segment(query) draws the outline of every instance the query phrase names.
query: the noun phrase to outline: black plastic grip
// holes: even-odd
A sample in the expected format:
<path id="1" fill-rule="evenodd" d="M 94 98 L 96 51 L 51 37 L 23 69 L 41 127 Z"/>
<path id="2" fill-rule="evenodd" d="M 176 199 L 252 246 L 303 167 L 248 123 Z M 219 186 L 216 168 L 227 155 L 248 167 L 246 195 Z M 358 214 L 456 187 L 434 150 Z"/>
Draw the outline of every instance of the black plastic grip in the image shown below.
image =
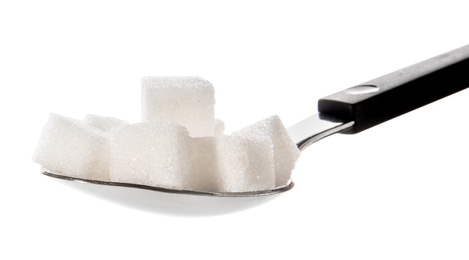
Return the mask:
<path id="1" fill-rule="evenodd" d="M 320 99 L 318 103 L 318 109 L 321 114 L 331 116 L 347 122 L 354 121 L 354 127 L 342 133 L 350 134 L 357 133 L 442 98 L 469 87 L 469 45 L 460 48 L 378 78 Z"/>

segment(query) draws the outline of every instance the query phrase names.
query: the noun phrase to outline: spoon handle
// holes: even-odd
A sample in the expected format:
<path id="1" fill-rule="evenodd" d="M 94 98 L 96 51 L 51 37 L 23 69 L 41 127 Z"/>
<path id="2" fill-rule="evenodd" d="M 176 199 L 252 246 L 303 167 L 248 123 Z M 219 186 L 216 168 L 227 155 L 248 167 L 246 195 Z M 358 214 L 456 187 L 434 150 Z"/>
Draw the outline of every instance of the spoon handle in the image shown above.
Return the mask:
<path id="1" fill-rule="evenodd" d="M 342 133 L 354 134 L 406 113 L 469 87 L 469 45 L 460 48 L 416 64 L 331 95 L 320 99 L 318 103 L 318 109 L 321 114 L 333 117 L 347 122 L 354 121 L 354 126 Z"/>

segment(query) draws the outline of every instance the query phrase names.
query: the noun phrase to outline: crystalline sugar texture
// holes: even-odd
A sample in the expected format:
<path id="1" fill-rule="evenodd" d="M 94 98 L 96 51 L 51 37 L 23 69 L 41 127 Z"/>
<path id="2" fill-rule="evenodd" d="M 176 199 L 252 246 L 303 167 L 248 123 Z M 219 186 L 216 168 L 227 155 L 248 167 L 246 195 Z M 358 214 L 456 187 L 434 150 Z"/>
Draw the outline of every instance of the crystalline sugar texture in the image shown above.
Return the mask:
<path id="1" fill-rule="evenodd" d="M 84 120 L 85 124 L 87 124 L 100 130 L 107 132 L 115 128 L 128 124 L 128 122 L 117 118 L 111 117 L 107 117 L 91 114 L 89 114 L 85 116 Z"/>
<path id="2" fill-rule="evenodd" d="M 143 123 L 131 124 L 118 118 L 88 115 L 81 121 L 54 114 L 50 115 L 49 120 L 45 126 L 33 157 L 34 161 L 42 165 L 45 169 L 55 173 L 79 178 L 140 184 L 159 187 L 214 192 L 244 192 L 268 190 L 287 185 L 290 181 L 291 173 L 299 156 L 300 152 L 289 136 L 287 131 L 278 116 L 271 117 L 244 128 L 230 135 L 224 135 L 224 122 L 214 118 L 214 89 L 211 83 L 201 77 L 144 77 L 142 81 L 142 117 Z"/>
<path id="3" fill-rule="evenodd" d="M 225 192 L 242 192 L 249 191 L 270 190 L 275 188 L 275 175 L 273 158 L 272 141 L 268 138 L 246 138 L 242 136 L 224 136 L 219 138 L 218 152 L 219 176 L 221 180 L 221 184 L 220 191 Z"/>
<path id="4" fill-rule="evenodd" d="M 54 173 L 74 177 L 99 180 L 109 180 L 109 142 L 106 135 L 102 132 L 87 125 L 84 122 L 52 113 L 49 117 L 49 120 L 43 128 L 41 136 L 35 152 L 33 156 L 33 160 L 41 165 L 45 169 Z"/>
<path id="5" fill-rule="evenodd" d="M 110 159 L 110 176 L 112 181 L 150 185 L 172 188 L 183 189 L 187 188 L 188 176 L 190 172 L 190 160 L 188 148 L 190 138 L 185 128 L 177 124 L 164 120 L 148 123 L 130 124 L 111 130 L 110 135 L 111 152 Z"/>
<path id="6" fill-rule="evenodd" d="M 247 138 L 240 136 L 218 136 L 212 137 L 191 138 L 191 160 L 192 170 L 190 178 L 191 189 L 200 191 L 223 192 L 241 192 L 263 190 L 269 190 L 275 188 L 275 179 L 272 144 L 271 140 L 267 138 Z"/>
<path id="7" fill-rule="evenodd" d="M 142 121 L 149 122 L 162 119 L 176 122 L 187 128 L 190 136 L 195 137 L 214 136 L 214 106 L 215 102 L 214 93 L 214 88 L 210 82 L 200 77 L 144 77 L 142 80 Z"/>
<path id="8" fill-rule="evenodd" d="M 291 177 L 291 173 L 294 168 L 296 162 L 300 155 L 300 151 L 290 137 L 285 127 L 278 116 L 276 115 L 260 121 L 252 125 L 246 127 L 233 134 L 236 135 L 244 136 L 248 138 L 253 138 L 266 137 L 271 139 L 273 144 L 273 150 L 275 167 L 276 181 L 276 187 L 286 186 L 289 182 Z"/>

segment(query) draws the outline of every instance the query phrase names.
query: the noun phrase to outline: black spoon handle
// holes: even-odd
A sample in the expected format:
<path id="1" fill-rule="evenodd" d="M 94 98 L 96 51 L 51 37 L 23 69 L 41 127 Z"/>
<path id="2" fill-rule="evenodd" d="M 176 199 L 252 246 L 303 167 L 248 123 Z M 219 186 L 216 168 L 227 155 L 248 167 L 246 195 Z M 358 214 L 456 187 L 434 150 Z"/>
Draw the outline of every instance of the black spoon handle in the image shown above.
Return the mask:
<path id="1" fill-rule="evenodd" d="M 357 133 L 398 116 L 469 87 L 469 45 L 460 48 L 386 75 L 320 99 L 318 103 L 318 109 L 321 114 L 341 119 L 345 122 L 354 121 L 354 126 L 343 133 L 352 134 Z"/>

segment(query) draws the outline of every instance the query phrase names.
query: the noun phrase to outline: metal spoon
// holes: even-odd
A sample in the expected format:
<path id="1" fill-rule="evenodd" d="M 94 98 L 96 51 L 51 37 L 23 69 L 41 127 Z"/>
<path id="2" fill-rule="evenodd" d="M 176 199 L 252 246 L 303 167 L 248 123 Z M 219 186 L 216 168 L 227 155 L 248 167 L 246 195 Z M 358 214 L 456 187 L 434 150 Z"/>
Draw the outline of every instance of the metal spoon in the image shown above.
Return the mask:
<path id="1" fill-rule="evenodd" d="M 316 141 L 335 133 L 354 134 L 406 113 L 469 87 L 469 45 L 460 48 L 386 75 L 320 99 L 318 103 L 318 113 L 288 128 L 289 133 L 299 149 L 303 150 Z M 290 190 L 294 185 L 293 181 L 282 187 L 271 190 L 264 190 L 245 192 L 211 192 L 173 189 L 128 183 L 102 181 L 65 176 L 43 169 L 42 174 L 52 177 L 71 181 L 112 186 L 117 186 L 151 190 L 169 193 L 223 197 L 249 197 L 273 195 Z"/>

